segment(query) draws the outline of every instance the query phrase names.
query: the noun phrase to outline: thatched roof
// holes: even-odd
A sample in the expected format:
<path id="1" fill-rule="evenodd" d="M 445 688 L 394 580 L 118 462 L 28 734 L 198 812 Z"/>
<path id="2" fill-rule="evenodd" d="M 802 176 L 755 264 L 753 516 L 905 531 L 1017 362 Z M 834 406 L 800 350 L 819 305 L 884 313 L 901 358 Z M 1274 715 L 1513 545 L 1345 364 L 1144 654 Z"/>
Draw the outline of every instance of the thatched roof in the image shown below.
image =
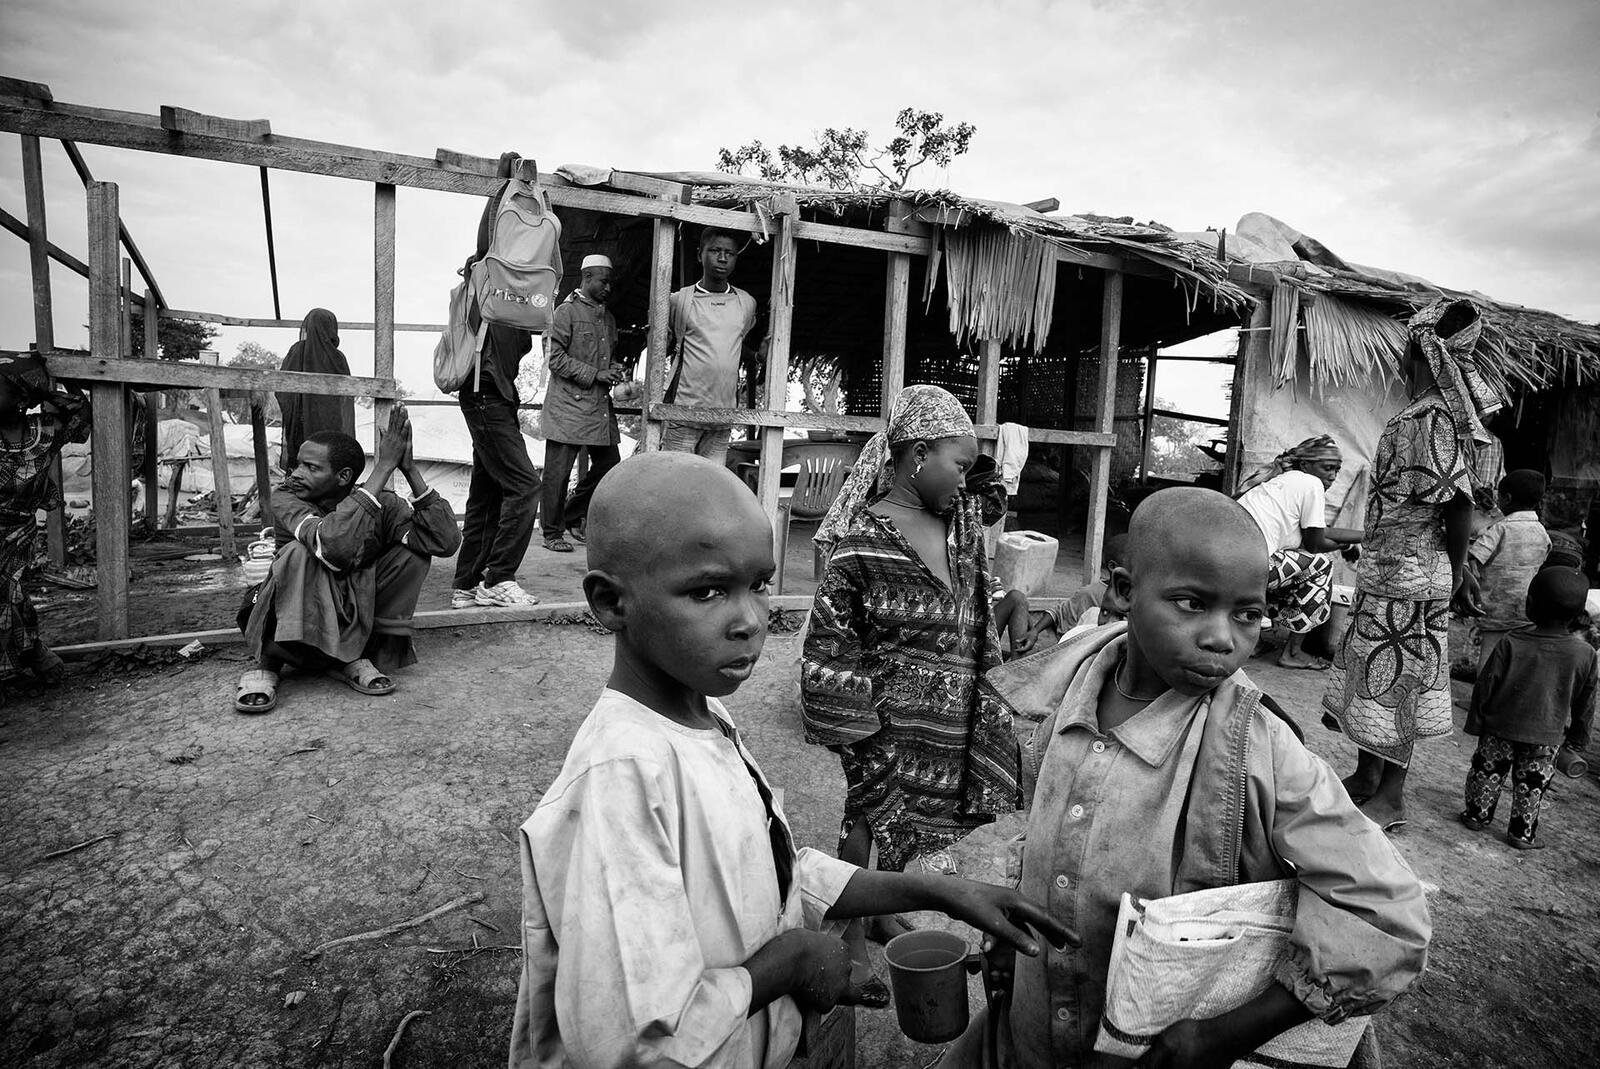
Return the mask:
<path id="1" fill-rule="evenodd" d="M 1493 383 L 1509 391 L 1533 391 L 1600 381 L 1600 326 L 1577 322 L 1547 311 L 1502 302 L 1481 293 L 1452 290 L 1416 276 L 1344 261 L 1324 246 L 1271 217 L 1256 212 L 1241 218 L 1236 231 L 1225 236 L 1226 252 L 1235 278 L 1248 278 L 1259 268 L 1259 283 L 1286 288 L 1302 307 L 1312 385 L 1320 389 L 1376 374 L 1396 375 L 1407 337 L 1403 323 L 1415 311 L 1444 295 L 1473 301 L 1483 315 L 1484 329 L 1476 355 L 1479 368 Z M 1275 328 L 1273 354 L 1278 361 L 1280 382 L 1295 378 L 1293 342 Z M 1186 235 L 1192 242 L 1217 247 L 1217 233 Z"/>
<path id="2" fill-rule="evenodd" d="M 655 175 L 692 185 L 694 202 L 721 207 L 751 207 L 778 194 L 793 195 L 804 217 L 865 228 L 883 229 L 894 204 L 932 228 L 936 243 L 931 270 L 925 274 L 924 299 L 930 296 L 942 277 L 947 292 L 951 333 L 961 340 L 969 336 L 997 338 L 1018 349 L 1042 350 L 1052 327 L 1058 264 L 1071 264 L 1084 253 L 1114 255 L 1143 261 L 1160 270 L 1181 290 L 1190 309 L 1206 302 L 1213 311 L 1237 311 L 1254 301 L 1246 289 L 1229 280 L 1226 265 L 1217 260 L 1215 252 L 1158 224 L 1086 215 L 1043 214 L 1020 204 L 962 196 L 945 190 L 889 190 L 870 188 L 848 191 L 775 183 L 709 171 Z"/>

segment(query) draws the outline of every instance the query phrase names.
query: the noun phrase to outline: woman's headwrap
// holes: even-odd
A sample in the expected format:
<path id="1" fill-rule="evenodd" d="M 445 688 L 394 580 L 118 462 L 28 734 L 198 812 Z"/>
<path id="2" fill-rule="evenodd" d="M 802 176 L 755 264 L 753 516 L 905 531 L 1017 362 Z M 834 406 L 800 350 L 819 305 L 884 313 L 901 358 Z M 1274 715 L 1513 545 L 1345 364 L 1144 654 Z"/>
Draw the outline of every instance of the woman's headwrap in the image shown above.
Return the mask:
<path id="1" fill-rule="evenodd" d="M 1298 469 L 1302 464 L 1325 460 L 1336 459 L 1342 460 L 1342 453 L 1331 435 L 1323 434 L 1306 439 L 1282 452 L 1270 463 L 1257 471 L 1245 481 L 1237 493 L 1241 494 L 1288 471 Z"/>
<path id="2" fill-rule="evenodd" d="M 974 435 L 974 424 L 957 399 L 941 387 L 930 385 L 913 385 L 902 390 L 894 403 L 886 429 L 871 438 L 853 465 L 852 472 L 819 527 L 813 541 L 827 555 L 861 512 L 889 490 L 895 476 L 891 448 L 907 442 Z"/>
<path id="3" fill-rule="evenodd" d="M 17 393 L 25 407 L 31 408 L 49 398 L 54 391 L 54 384 L 42 357 L 34 353 L 0 354 L 0 378 L 4 378 Z"/>
<path id="4" fill-rule="evenodd" d="M 1472 358 L 1484 324 L 1479 313 L 1471 301 L 1441 297 L 1413 315 L 1408 324 L 1411 337 L 1423 354 L 1451 413 L 1458 441 L 1470 451 L 1492 439 L 1483 425 L 1481 420 L 1504 406 L 1506 400 L 1486 381 Z M 1438 328 L 1448 315 L 1453 323 L 1463 323 L 1446 336 L 1439 333 Z"/>

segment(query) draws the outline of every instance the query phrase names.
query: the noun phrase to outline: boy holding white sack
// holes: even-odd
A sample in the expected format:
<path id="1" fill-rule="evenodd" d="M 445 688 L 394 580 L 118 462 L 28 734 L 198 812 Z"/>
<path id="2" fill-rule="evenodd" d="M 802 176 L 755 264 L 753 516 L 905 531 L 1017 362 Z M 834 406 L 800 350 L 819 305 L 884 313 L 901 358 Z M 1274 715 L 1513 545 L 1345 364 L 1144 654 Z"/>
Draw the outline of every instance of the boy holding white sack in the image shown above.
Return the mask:
<path id="1" fill-rule="evenodd" d="M 946 1054 L 941 1067 L 979 1065 L 985 1027 L 993 1029 L 1002 1067 L 1126 1067 L 1130 1059 L 1097 1051 L 1121 896 L 1152 900 L 1208 888 L 1293 878 L 1299 886 L 1289 953 L 1263 991 L 1245 1004 L 1209 1019 L 1177 1021 L 1154 1036 L 1133 1037 L 1150 1047 L 1134 1064 L 1145 1069 L 1226 1066 L 1313 1017 L 1332 1023 L 1378 1010 L 1409 987 L 1424 968 L 1431 927 L 1421 884 L 1380 830 L 1356 808 L 1329 767 L 1305 748 L 1292 725 L 1271 712 L 1240 667 L 1254 649 L 1265 614 L 1266 551 L 1252 520 L 1238 504 L 1210 490 L 1170 489 L 1151 496 L 1132 517 L 1127 565 L 1115 570 L 1106 601 L 1129 621 L 1088 632 L 989 675 L 1018 714 L 1044 719 L 1023 753 L 1023 779 L 1029 810 L 1020 889 L 1082 935 L 1082 945 L 1016 961 L 1010 1003 L 991 1027 L 982 1015 Z M 1368 1027 L 1352 1065 L 1371 1065 L 1375 1040 Z M 1013 966 L 990 955 L 993 968 L 1004 978 Z"/>

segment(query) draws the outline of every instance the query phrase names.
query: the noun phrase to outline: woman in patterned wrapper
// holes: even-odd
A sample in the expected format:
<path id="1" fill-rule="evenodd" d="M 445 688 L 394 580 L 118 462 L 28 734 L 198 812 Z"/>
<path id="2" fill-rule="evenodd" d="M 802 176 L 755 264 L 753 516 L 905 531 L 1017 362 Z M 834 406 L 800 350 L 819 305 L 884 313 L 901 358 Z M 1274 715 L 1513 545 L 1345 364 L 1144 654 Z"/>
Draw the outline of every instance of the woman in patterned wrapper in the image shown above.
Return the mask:
<path id="1" fill-rule="evenodd" d="M 61 660 L 40 639 L 37 611 L 23 588 L 24 577 L 38 555 L 36 511 L 60 506 L 62 493 L 50 473 L 51 462 L 68 442 L 85 442 L 90 428 L 88 403 L 81 395 L 56 391 L 41 357 L 30 355 L 0 355 L 0 706 L 17 680 L 31 676 L 47 684 L 58 683 L 65 671 Z M 36 405 L 40 413 L 27 414 Z"/>
<path id="2" fill-rule="evenodd" d="M 879 869 L 900 871 L 912 858 L 942 850 L 981 825 L 1018 808 L 1017 749 L 1009 714 L 979 678 L 1002 660 L 1000 633 L 1009 631 L 1017 653 L 1028 646 L 1026 598 L 1019 590 L 1003 595 L 987 570 L 981 528 L 1004 514 L 1005 490 L 988 459 L 979 457 L 972 422 L 953 395 L 934 385 L 916 385 L 900 392 L 887 427 L 867 444 L 814 539 L 828 558 L 804 643 L 800 678 L 806 739 L 840 755 L 847 787 L 839 857 L 866 867 L 874 845 Z M 906 929 L 903 921 L 888 916 L 847 934 L 860 981 L 874 988 L 882 981 L 866 979 L 866 934 L 881 942 Z"/>
<path id="3" fill-rule="evenodd" d="M 1352 613 L 1322 703 L 1359 749 L 1357 769 L 1343 782 L 1352 799 L 1385 831 L 1406 824 L 1403 789 L 1415 740 L 1449 733 L 1453 730 L 1448 671 L 1448 625 L 1451 600 L 1459 593 L 1466 611 L 1476 612 L 1476 584 L 1466 567 L 1474 498 L 1473 463 L 1478 444 L 1491 440 L 1481 420 L 1504 404 L 1473 364 L 1472 355 L 1483 324 L 1470 301 L 1439 299 L 1410 319 L 1411 342 L 1404 365 L 1413 400 L 1386 424 L 1377 447 L 1367 508 L 1367 530 Z"/>

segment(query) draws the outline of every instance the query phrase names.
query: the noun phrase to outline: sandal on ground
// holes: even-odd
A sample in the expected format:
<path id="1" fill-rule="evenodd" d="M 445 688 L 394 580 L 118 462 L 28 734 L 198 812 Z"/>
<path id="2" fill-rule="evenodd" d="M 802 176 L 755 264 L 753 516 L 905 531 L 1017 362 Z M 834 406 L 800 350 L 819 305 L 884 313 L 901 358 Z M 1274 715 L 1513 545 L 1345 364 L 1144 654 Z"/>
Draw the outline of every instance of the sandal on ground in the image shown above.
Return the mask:
<path id="1" fill-rule="evenodd" d="M 397 685 L 367 658 L 359 658 L 332 674 L 358 693 L 369 696 L 385 696 L 394 692 Z"/>
<path id="2" fill-rule="evenodd" d="M 564 538 L 558 537 L 545 539 L 544 543 L 544 547 L 548 550 L 561 553 L 570 553 L 574 551 L 573 545 Z"/>
<path id="3" fill-rule="evenodd" d="M 276 691 L 279 680 L 278 673 L 262 669 L 252 669 L 242 673 L 238 685 L 234 706 L 237 712 L 254 715 L 269 712 L 275 708 L 277 699 Z M 250 702 L 245 699 L 260 696 L 264 701 Z"/>
<path id="4" fill-rule="evenodd" d="M 1338 719 L 1331 713 L 1324 712 L 1321 717 L 1320 722 L 1326 729 L 1336 733 L 1343 733 L 1343 729 Z"/>
<path id="5" fill-rule="evenodd" d="M 1328 671 L 1331 667 L 1331 662 L 1322 658 L 1315 658 L 1310 663 L 1304 664 L 1287 663 L 1280 658 L 1276 663 L 1278 667 L 1290 670 L 1321 671 Z"/>
<path id="6" fill-rule="evenodd" d="M 586 544 L 587 540 L 586 535 L 583 529 L 576 526 L 566 528 L 566 537 L 571 541 L 577 544 Z"/>

